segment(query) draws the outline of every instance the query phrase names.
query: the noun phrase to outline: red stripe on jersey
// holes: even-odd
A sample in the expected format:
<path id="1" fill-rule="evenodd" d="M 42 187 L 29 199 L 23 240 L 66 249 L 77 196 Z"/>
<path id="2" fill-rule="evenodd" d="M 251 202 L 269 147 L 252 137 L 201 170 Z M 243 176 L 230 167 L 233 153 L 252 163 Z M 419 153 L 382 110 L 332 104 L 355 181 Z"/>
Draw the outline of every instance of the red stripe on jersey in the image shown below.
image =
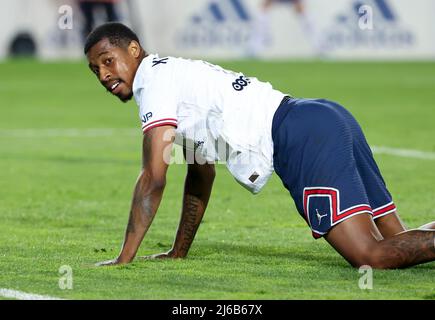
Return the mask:
<path id="1" fill-rule="evenodd" d="M 144 134 L 150 130 L 156 127 L 158 127 L 168 125 L 172 126 L 176 128 L 177 128 L 177 123 L 171 122 L 160 122 L 153 125 L 149 126 L 147 126 L 144 130 L 143 128 L 143 132 Z"/>
<path id="2" fill-rule="evenodd" d="M 172 121 L 176 123 L 177 123 L 177 119 L 173 118 L 161 118 L 163 119 L 156 120 L 149 123 L 143 125 L 142 128 L 144 130 L 149 126 L 161 121 Z"/>

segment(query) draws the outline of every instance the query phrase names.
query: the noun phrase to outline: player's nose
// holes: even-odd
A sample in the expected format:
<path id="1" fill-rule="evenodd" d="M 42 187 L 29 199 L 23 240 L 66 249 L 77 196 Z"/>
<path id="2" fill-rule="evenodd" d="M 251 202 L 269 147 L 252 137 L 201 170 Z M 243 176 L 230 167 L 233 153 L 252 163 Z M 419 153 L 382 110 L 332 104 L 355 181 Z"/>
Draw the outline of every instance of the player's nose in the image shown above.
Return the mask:
<path id="1" fill-rule="evenodd" d="M 99 74 L 100 82 L 105 83 L 106 83 L 110 80 L 111 76 L 110 72 L 109 71 L 105 69 L 101 69 Z"/>

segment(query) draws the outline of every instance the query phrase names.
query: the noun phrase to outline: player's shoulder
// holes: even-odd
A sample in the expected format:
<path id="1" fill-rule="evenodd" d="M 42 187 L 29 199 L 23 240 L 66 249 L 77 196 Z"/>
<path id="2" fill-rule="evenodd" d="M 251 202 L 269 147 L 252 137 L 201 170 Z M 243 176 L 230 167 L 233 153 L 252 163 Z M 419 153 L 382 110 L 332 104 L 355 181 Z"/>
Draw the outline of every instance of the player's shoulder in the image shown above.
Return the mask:
<path id="1" fill-rule="evenodd" d="M 180 58 L 177 58 L 169 56 L 160 56 L 156 54 L 150 54 L 144 58 L 137 70 L 133 84 L 133 94 L 138 105 L 151 104 L 158 104 L 170 99 L 174 99 L 178 96 L 180 91 L 179 86 L 180 82 L 184 81 L 183 77 L 182 66 L 180 66 Z"/>
<path id="2" fill-rule="evenodd" d="M 149 89 L 153 87 L 160 82 L 164 82 L 164 78 L 162 81 L 157 81 L 161 78 L 166 76 L 164 70 L 167 70 L 167 68 L 161 68 L 161 66 L 166 66 L 171 57 L 161 57 L 157 54 L 149 54 L 142 60 L 137 69 L 134 77 L 133 84 L 133 93 L 136 95 L 144 91 L 148 91 Z"/>
<path id="3" fill-rule="evenodd" d="M 176 62 L 176 58 L 169 56 L 165 56 L 161 57 L 157 54 L 148 54 L 141 62 L 138 67 L 136 71 L 135 80 L 138 79 L 139 80 L 145 78 L 149 78 L 153 76 L 157 73 L 162 70 L 166 70 L 171 67 L 174 67 L 174 62 Z"/>

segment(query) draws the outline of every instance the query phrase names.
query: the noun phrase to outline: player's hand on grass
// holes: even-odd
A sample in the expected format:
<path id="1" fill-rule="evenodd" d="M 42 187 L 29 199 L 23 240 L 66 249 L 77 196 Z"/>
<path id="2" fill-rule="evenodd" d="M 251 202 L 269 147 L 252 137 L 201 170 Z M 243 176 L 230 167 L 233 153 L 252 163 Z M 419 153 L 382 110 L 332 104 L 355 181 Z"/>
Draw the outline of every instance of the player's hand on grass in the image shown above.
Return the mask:
<path id="1" fill-rule="evenodd" d="M 153 259 L 162 259 L 175 258 L 179 258 L 182 256 L 177 255 L 175 251 L 171 250 L 170 251 L 163 253 L 156 254 L 145 256 L 139 257 L 139 259 L 144 259 L 148 260 Z"/>
<path id="2" fill-rule="evenodd" d="M 104 266 L 110 266 L 124 264 L 125 262 L 120 261 L 119 257 L 114 259 L 108 260 L 96 263 L 95 266 L 99 266 L 97 267 Z"/>

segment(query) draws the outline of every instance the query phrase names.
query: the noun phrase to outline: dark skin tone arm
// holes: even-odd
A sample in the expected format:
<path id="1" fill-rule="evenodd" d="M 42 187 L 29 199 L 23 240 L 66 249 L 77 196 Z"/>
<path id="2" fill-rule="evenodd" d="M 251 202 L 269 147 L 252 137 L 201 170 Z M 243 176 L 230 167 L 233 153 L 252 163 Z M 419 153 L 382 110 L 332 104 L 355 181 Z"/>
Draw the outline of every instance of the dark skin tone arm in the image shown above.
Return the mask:
<path id="1" fill-rule="evenodd" d="M 172 248 L 167 252 L 149 256 L 141 257 L 146 259 L 163 258 L 183 258 L 187 255 L 205 212 L 210 196 L 215 175 L 215 171 L 214 164 L 204 163 L 206 164 L 200 164 L 196 163 L 188 164 L 187 174 L 185 180 L 183 200 L 182 211 L 178 229 L 176 235 Z"/>
<path id="2" fill-rule="evenodd" d="M 129 263 L 133 260 L 142 241 L 154 218 L 162 198 L 165 185 L 165 179 L 169 161 L 163 157 L 169 155 L 168 150 L 171 150 L 175 130 L 169 126 L 162 126 L 151 130 L 143 137 L 143 169 L 136 183 L 133 195 L 129 219 L 121 252 L 116 259 L 100 262 L 98 266 L 121 264 Z M 180 221 L 173 247 L 167 252 L 146 257 L 144 258 L 182 258 L 186 256 L 190 248 L 206 209 L 210 196 L 215 175 L 214 164 L 188 164 L 188 169 L 185 181 L 182 212 Z"/>
<path id="3" fill-rule="evenodd" d="M 152 129 L 144 135 L 143 142 L 143 161 L 142 170 L 137 180 L 134 190 L 129 219 L 121 252 L 116 259 L 101 262 L 96 265 L 100 266 L 129 263 L 133 260 L 141 243 L 153 220 L 160 204 L 165 186 L 166 176 L 169 161 L 163 157 L 170 155 L 167 152 L 171 150 L 174 134 L 174 128 L 170 126 L 162 126 Z"/>
<path id="4" fill-rule="evenodd" d="M 102 262 L 96 265 L 111 265 L 131 262 L 135 256 L 141 242 L 152 222 L 160 203 L 165 185 L 165 177 L 169 161 L 162 161 L 163 150 L 170 150 L 172 141 L 162 139 L 168 129 L 174 129 L 170 127 L 159 127 L 151 130 L 144 135 L 143 148 L 143 169 L 137 181 L 134 192 L 128 225 L 125 234 L 124 243 L 120 255 L 115 259 Z M 132 86 L 136 70 L 146 54 L 137 41 L 132 41 L 126 48 L 113 45 L 108 39 L 104 38 L 89 50 L 87 54 L 90 69 L 94 72 L 103 86 L 122 101 L 128 101 L 132 96 Z M 214 166 L 210 164 L 200 165 L 195 163 L 188 166 L 183 201 L 182 215 L 173 248 L 169 252 L 152 257 L 182 257 L 186 256 L 203 216 L 209 199 L 214 177 Z"/>

